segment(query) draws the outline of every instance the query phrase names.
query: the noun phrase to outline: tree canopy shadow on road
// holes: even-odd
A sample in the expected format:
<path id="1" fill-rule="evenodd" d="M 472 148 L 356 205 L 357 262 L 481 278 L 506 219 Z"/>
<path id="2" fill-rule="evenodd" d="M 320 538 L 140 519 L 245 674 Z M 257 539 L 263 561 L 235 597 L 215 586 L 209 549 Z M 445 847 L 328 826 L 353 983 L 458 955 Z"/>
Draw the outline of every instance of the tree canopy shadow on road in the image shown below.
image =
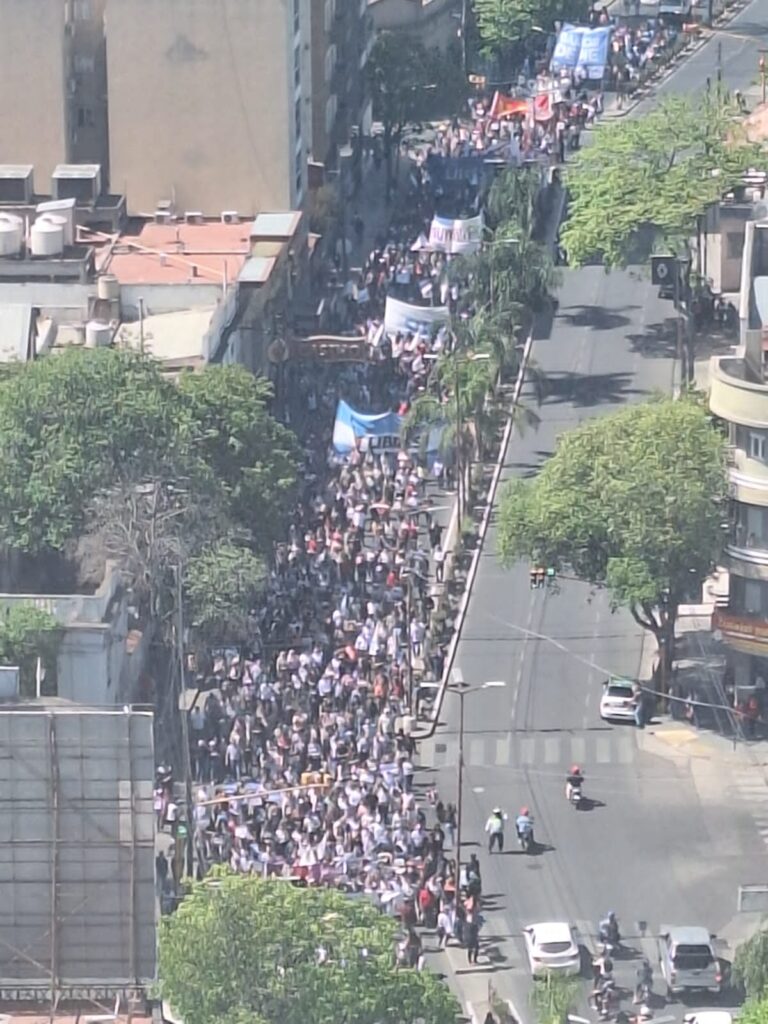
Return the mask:
<path id="1" fill-rule="evenodd" d="M 628 401 L 631 396 L 642 394 L 639 390 L 630 387 L 633 376 L 630 372 L 583 374 L 570 372 L 548 374 L 543 384 L 542 404 L 562 404 L 569 403 L 577 407 L 589 407 L 604 404 L 622 404 Z"/>
<path id="2" fill-rule="evenodd" d="M 632 351 L 637 353 L 646 358 L 675 359 L 677 346 L 676 321 L 674 317 L 670 317 L 661 322 L 647 325 L 642 333 L 631 334 L 627 335 Z"/>
<path id="3" fill-rule="evenodd" d="M 631 318 L 620 313 L 594 305 L 574 305 L 566 307 L 560 306 L 557 315 L 558 319 L 564 321 L 571 327 L 587 327 L 594 331 L 602 331 L 617 330 L 631 323 Z M 626 306 L 626 310 L 640 308 L 636 306 Z"/>

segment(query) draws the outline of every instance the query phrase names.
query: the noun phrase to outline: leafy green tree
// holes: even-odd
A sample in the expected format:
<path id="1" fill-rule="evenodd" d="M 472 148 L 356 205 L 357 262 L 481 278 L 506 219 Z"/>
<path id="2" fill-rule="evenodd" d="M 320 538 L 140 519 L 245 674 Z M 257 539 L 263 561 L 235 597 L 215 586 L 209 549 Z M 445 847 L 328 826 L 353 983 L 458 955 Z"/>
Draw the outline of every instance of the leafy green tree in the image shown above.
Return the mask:
<path id="1" fill-rule="evenodd" d="M 711 570 L 721 543 L 722 504 L 726 495 L 723 439 L 698 401 L 663 399 L 633 406 L 586 423 L 561 437 L 556 451 L 534 479 L 513 481 L 501 496 L 499 536 L 500 552 L 506 563 L 519 558 L 573 572 L 580 579 L 609 588 L 615 606 L 626 605 L 638 624 L 654 633 L 669 663 L 673 655 L 676 608 L 700 585 Z"/>
<path id="2" fill-rule="evenodd" d="M 262 550 L 268 550 L 272 541 L 282 533 L 295 491 L 300 454 L 295 436 L 270 415 L 268 405 L 271 395 L 271 385 L 241 366 L 209 366 L 200 372 L 183 374 L 177 383 L 185 410 L 191 418 L 190 439 L 194 451 L 199 454 L 226 495 L 232 521 L 247 529 L 255 544 Z"/>
<path id="3" fill-rule="evenodd" d="M 428 84 L 426 50 L 418 41 L 405 32 L 383 31 L 378 34 L 366 67 L 366 72 L 373 100 L 374 116 L 382 122 L 388 189 L 391 181 L 391 154 L 393 145 L 398 145 L 406 124 L 418 118 L 423 100 L 422 92 Z"/>
<path id="4" fill-rule="evenodd" d="M 768 997 L 761 997 L 748 1000 L 746 1004 L 740 1008 L 738 1016 L 739 1021 L 743 1024 L 768 1024 Z"/>
<path id="5" fill-rule="evenodd" d="M 602 123 L 596 128 L 592 141 L 568 167 L 569 212 L 561 237 L 572 266 L 598 259 L 610 267 L 641 261 L 654 246 L 683 254 L 698 214 L 736 184 L 755 160 L 759 149 L 747 140 L 737 123 L 738 108 L 722 94 L 710 93 L 704 96 L 667 98 L 642 117 Z"/>
<path id="6" fill-rule="evenodd" d="M 217 643 L 241 643 L 253 634 L 251 614 L 257 595 L 265 580 L 266 570 L 264 562 L 248 548 L 231 540 L 222 540 L 207 547 L 189 561 L 186 567 L 184 583 L 189 600 L 190 623 L 201 638 Z"/>
<path id="7" fill-rule="evenodd" d="M 732 969 L 734 980 L 744 988 L 748 999 L 762 1002 L 752 1004 L 753 1010 L 760 1018 L 760 1024 L 768 1019 L 768 929 L 764 925 L 752 936 L 737 947 Z M 742 1012 L 740 1020 L 746 1019 Z"/>
<path id="8" fill-rule="evenodd" d="M 367 79 L 373 100 L 374 115 L 382 124 L 388 191 L 392 181 L 392 151 L 399 144 L 406 124 L 457 113 L 469 89 L 462 73 L 460 49 L 452 45 L 445 53 L 436 48 L 428 49 L 407 32 L 385 30 L 378 34 L 366 68 Z"/>
<path id="9" fill-rule="evenodd" d="M 231 1017 L 246 1024 L 386 1024 L 413 1024 L 419 1018 L 427 1024 L 453 1024 L 460 1009 L 449 989 L 430 973 L 395 968 L 396 922 L 381 915 L 373 905 L 327 889 L 300 889 L 283 880 L 265 880 L 221 871 L 194 886 L 175 914 L 161 921 L 159 974 L 162 995 L 188 1024 L 216 1024 Z"/>
<path id="10" fill-rule="evenodd" d="M 537 1017 L 539 1024 L 565 1024 L 568 1013 L 574 1010 L 578 1000 L 579 992 L 579 981 L 575 978 L 563 975 L 554 971 L 549 971 L 534 986 L 531 993 L 531 1001 Z"/>
<path id="11" fill-rule="evenodd" d="M 157 457 L 174 447 L 181 405 L 173 385 L 163 379 L 156 364 L 132 353 L 107 349 L 85 351 L 70 349 L 55 357 L 34 361 L 0 380 L 0 543 L 32 553 L 61 548 L 83 525 L 87 505 L 97 491 L 118 479 L 137 461 L 149 467 Z"/>
<path id="12" fill-rule="evenodd" d="M 28 602 L 15 601 L 0 610 L 0 664 L 7 666 L 18 666 L 20 675 L 20 691 L 24 695 L 31 698 L 36 694 L 37 662 L 39 657 L 45 676 L 44 694 L 55 693 L 56 660 L 62 633 L 60 625 L 52 614 Z"/>
<path id="13" fill-rule="evenodd" d="M 578 21 L 583 19 L 589 9 L 588 0 L 474 0 L 474 16 L 483 56 L 503 59 L 511 54 L 519 42 L 530 41 L 532 33 L 547 33 L 553 29 L 555 20 Z"/>

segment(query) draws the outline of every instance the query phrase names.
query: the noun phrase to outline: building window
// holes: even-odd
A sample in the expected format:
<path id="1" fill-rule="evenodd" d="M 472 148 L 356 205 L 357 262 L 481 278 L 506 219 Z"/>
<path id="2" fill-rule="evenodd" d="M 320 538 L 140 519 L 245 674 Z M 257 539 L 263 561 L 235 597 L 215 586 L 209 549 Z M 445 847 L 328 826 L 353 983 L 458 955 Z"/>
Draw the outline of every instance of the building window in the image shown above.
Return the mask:
<path id="1" fill-rule="evenodd" d="M 81 55 L 79 54 L 74 56 L 74 69 L 76 73 L 93 73 L 95 68 L 95 60 L 93 56 Z"/>
<path id="2" fill-rule="evenodd" d="M 326 125 L 326 134 L 330 135 L 333 130 L 335 122 L 337 110 L 337 99 L 335 95 L 331 95 L 326 104 L 326 115 L 325 119 Z"/>
<path id="3" fill-rule="evenodd" d="M 296 87 L 299 87 L 301 83 L 301 62 L 300 47 L 296 46 L 294 50 L 294 82 Z"/>
<path id="4" fill-rule="evenodd" d="M 326 83 L 330 83 L 333 73 L 334 66 L 336 62 L 336 56 L 337 52 L 335 44 L 333 44 L 327 48 L 325 59 L 325 79 Z"/>
<path id="5" fill-rule="evenodd" d="M 744 232 L 727 232 L 726 237 L 726 253 L 728 259 L 741 259 L 744 247 Z"/>
<path id="6" fill-rule="evenodd" d="M 749 454 L 751 458 L 765 462 L 766 444 L 766 439 L 764 434 L 754 432 L 750 430 L 749 437 Z"/>
<path id="7" fill-rule="evenodd" d="M 77 107 L 77 121 L 78 127 L 84 127 L 88 126 L 90 127 L 94 125 L 94 113 L 91 107 Z"/>
<path id="8" fill-rule="evenodd" d="M 301 139 L 302 131 L 302 106 L 300 98 L 295 101 L 295 138 L 297 142 Z"/>
<path id="9" fill-rule="evenodd" d="M 301 0 L 294 0 L 293 7 L 293 11 L 294 33 L 296 34 L 300 32 L 301 9 Z"/>
<path id="10" fill-rule="evenodd" d="M 303 153 L 301 149 L 299 149 L 296 154 L 295 163 L 295 170 L 296 190 L 297 198 L 301 194 L 303 187 Z"/>
<path id="11" fill-rule="evenodd" d="M 326 33 L 330 33 L 334 14 L 334 4 L 333 0 L 325 0 L 324 15 L 324 28 Z"/>
<path id="12" fill-rule="evenodd" d="M 74 0 L 73 9 L 74 19 L 77 21 L 86 21 L 91 19 L 91 13 L 90 0 Z"/>

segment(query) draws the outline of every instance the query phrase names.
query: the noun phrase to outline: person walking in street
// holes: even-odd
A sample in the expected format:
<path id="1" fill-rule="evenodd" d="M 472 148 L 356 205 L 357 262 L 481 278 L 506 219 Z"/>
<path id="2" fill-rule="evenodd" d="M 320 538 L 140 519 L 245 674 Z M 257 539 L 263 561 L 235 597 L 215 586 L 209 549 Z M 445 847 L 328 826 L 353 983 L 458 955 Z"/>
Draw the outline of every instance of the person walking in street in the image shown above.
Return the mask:
<path id="1" fill-rule="evenodd" d="M 434 549 L 433 557 L 435 568 L 435 579 L 437 583 L 443 583 L 444 577 L 445 551 L 439 546 Z"/>
<path id="2" fill-rule="evenodd" d="M 638 684 L 633 685 L 633 695 L 634 715 L 635 723 L 638 729 L 644 729 L 645 725 L 645 708 L 644 695 L 642 689 Z"/>
<path id="3" fill-rule="evenodd" d="M 485 831 L 489 834 L 488 847 L 489 854 L 493 852 L 494 847 L 498 848 L 499 852 L 503 852 L 504 844 L 504 823 L 507 819 L 507 815 L 498 807 L 494 808 L 485 825 Z"/>
<path id="4" fill-rule="evenodd" d="M 464 929 L 464 935 L 466 946 L 468 963 L 476 965 L 478 960 L 479 948 L 479 937 L 480 925 L 478 911 L 474 910 L 467 913 Z"/>

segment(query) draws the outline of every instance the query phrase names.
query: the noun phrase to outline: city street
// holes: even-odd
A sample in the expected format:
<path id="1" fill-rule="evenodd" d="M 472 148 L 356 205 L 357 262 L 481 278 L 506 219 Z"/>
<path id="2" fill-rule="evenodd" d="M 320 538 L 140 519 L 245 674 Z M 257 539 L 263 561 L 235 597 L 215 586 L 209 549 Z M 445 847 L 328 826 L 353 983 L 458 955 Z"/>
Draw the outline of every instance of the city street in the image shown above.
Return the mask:
<path id="1" fill-rule="evenodd" d="M 610 908 L 617 912 L 627 943 L 653 960 L 655 991 L 661 992 L 654 937 L 661 925 L 703 924 L 719 936 L 726 959 L 744 923 L 737 916 L 737 886 L 765 880 L 765 848 L 755 819 L 754 794 L 762 792 L 762 781 L 726 752 L 706 759 L 631 726 L 605 724 L 598 715 L 601 684 L 608 673 L 637 677 L 643 655 L 643 633 L 625 610 L 612 613 L 606 594 L 571 580 L 560 580 L 556 590 L 530 590 L 527 563 L 505 572 L 497 560 L 493 530 L 486 544 L 456 662 L 469 686 L 501 680 L 505 684 L 466 696 L 463 853 L 479 852 L 486 905 L 485 944 L 478 967 L 469 968 L 463 950 L 451 949 L 432 964 L 452 977 L 468 1011 L 484 1019 L 490 984 L 524 1022 L 530 1020 L 530 981 L 520 928 L 536 921 L 568 920 L 578 927 L 586 948 L 593 947 L 597 922 Z M 607 274 L 599 266 L 566 271 L 553 327 L 536 340 L 532 358 L 550 379 L 538 429 L 513 437 L 504 463 L 507 478 L 533 474 L 553 450 L 557 436 L 586 419 L 673 388 L 675 337 L 671 303 L 659 300 L 645 268 Z M 756 76 L 759 22 L 768 12 L 768 0 L 756 0 L 722 34 L 722 77 L 728 87 L 745 90 Z M 435 736 L 421 744 L 422 781 L 437 787 L 443 800 L 455 800 L 459 701 L 448 692 Z M 717 37 L 668 78 L 656 94 L 699 90 L 716 71 Z M 507 852 L 487 856 L 483 824 L 496 804 L 508 812 Z M 523 803 L 533 812 L 540 851 L 534 856 L 518 852 L 513 821 Z M 578 813 L 564 800 L 565 775 L 571 764 L 579 763 L 586 773 L 585 794 L 595 805 Z M 636 965 L 626 960 L 616 966 L 617 982 L 631 988 Z M 754 43 L 734 37 L 736 33 L 755 35 Z M 662 1012 L 683 1013 L 679 1002 Z"/>

